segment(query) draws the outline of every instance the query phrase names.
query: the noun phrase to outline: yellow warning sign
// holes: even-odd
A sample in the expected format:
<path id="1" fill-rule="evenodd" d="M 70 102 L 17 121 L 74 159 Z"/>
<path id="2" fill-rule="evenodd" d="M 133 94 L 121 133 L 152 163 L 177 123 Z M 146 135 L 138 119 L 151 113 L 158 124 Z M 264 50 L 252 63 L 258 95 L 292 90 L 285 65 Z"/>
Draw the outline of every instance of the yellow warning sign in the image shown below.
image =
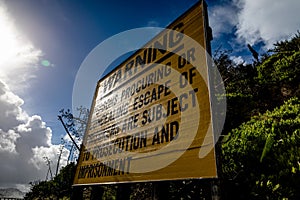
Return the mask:
<path id="1" fill-rule="evenodd" d="M 197 178 L 212 178 L 217 176 L 214 142 L 208 82 L 208 69 L 206 47 L 207 45 L 205 7 L 202 0 L 176 20 L 144 46 L 98 82 L 94 97 L 88 124 L 81 150 L 74 182 L 75 185 L 123 182 L 132 182 Z M 199 156 L 200 150 L 205 150 L 205 156 Z"/>

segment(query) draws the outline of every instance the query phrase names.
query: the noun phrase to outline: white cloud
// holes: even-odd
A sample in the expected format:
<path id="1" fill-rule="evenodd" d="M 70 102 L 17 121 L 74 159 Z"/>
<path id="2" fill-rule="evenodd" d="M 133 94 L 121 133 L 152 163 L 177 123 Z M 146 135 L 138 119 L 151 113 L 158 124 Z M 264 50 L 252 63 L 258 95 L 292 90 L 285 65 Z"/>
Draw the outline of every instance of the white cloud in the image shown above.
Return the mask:
<path id="1" fill-rule="evenodd" d="M 8 132 L 4 132 L 1 128 L 0 130 L 0 152 L 17 153 L 15 149 L 16 145 L 15 144 L 18 137 L 19 139 L 20 135 L 13 130 L 9 130 Z"/>
<path id="2" fill-rule="evenodd" d="M 10 91 L 10 90 L 5 84 L 0 81 L 0 105 L 1 113 L 7 113 L 0 116 L 0 157 L 1 161 L 0 170 L 0 186 L 7 186 L 9 187 L 27 184 L 31 181 L 46 179 L 45 178 L 48 169 L 43 157 L 47 157 L 52 161 L 51 166 L 52 171 L 54 174 L 59 152 L 60 145 L 54 145 L 51 143 L 52 133 L 51 129 L 43 122 L 41 117 L 36 115 L 30 117 L 21 107 L 23 102 L 22 99 Z M 68 150 L 64 150 L 62 155 L 61 166 L 66 164 L 68 154 Z"/>
<path id="3" fill-rule="evenodd" d="M 250 43 L 251 45 L 260 41 L 262 41 L 266 44 L 266 48 L 270 48 L 275 43 L 280 40 L 287 39 L 294 35 L 300 27 L 300 11 L 299 13 L 300 5 L 300 0 L 287 0 L 283 1 L 277 0 L 239 0 L 240 11 L 238 15 L 237 35 L 241 42 Z"/>
<path id="4" fill-rule="evenodd" d="M 240 56 L 230 56 L 230 60 L 232 60 L 236 65 L 240 65 L 241 64 L 246 65 L 247 64 L 245 60 Z"/>
<path id="5" fill-rule="evenodd" d="M 23 105 L 24 101 L 19 97 L 10 91 L 4 83 L 0 81 L 0 110 L 1 116 L 0 114 L 1 129 L 5 132 L 6 132 L 12 127 L 14 127 L 18 125 L 21 121 L 27 117 L 27 114 L 23 112 L 20 106 Z"/>
<path id="6" fill-rule="evenodd" d="M 237 23 L 238 23 L 237 14 L 237 8 L 235 4 L 229 3 L 225 3 L 227 4 L 215 6 L 211 8 L 209 8 L 209 13 L 208 11 L 209 17 L 209 23 L 212 28 L 214 37 L 219 37 L 221 33 L 222 34 L 229 34 L 234 32 L 234 28 Z"/>
<path id="7" fill-rule="evenodd" d="M 47 156 L 49 160 L 53 163 L 54 166 L 56 166 L 58 159 L 58 155 L 61 147 L 58 145 L 50 145 L 49 147 L 41 146 L 37 146 L 32 149 L 33 151 L 33 156 L 30 160 L 29 162 L 33 164 L 37 169 L 42 170 L 45 166 L 45 156 Z M 67 150 L 63 150 L 60 162 L 60 165 L 65 165 L 67 162 L 68 155 L 68 151 Z"/>

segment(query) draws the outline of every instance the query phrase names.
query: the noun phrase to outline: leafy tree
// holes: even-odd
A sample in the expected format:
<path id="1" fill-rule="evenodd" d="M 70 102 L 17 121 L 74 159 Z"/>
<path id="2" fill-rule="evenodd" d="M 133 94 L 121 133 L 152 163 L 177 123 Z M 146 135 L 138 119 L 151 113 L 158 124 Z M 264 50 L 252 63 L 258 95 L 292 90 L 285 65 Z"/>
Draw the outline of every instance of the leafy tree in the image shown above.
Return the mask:
<path id="1" fill-rule="evenodd" d="M 270 108 L 273 108 L 282 104 L 284 101 L 293 96 L 300 96 L 300 50 L 294 50 L 292 51 L 281 51 L 274 54 L 265 60 L 261 65 L 257 66 L 257 76 L 255 79 L 259 85 L 259 91 L 258 96 L 259 98 L 258 105 L 261 111 L 264 111 Z M 292 39 L 291 42 L 280 43 L 280 46 L 289 46 L 289 44 L 296 39 Z M 298 44 L 300 47 L 300 39 L 298 35 Z M 279 49 L 284 49 L 282 48 L 276 47 Z"/>
<path id="2" fill-rule="evenodd" d="M 227 112 L 225 126 L 223 134 L 230 134 L 223 140 L 222 149 L 222 162 L 223 172 L 222 177 L 224 182 L 223 189 L 227 195 L 228 199 L 282 199 L 286 198 L 293 199 L 299 199 L 300 183 L 299 171 L 300 169 L 300 146 L 299 135 L 300 129 L 299 120 L 300 72 L 300 32 L 291 39 L 276 43 L 270 55 L 265 55 L 260 61 L 250 65 L 237 65 L 232 62 L 227 52 L 222 52 L 214 58 L 224 81 L 226 89 L 227 105 Z"/>
<path id="3" fill-rule="evenodd" d="M 290 40 L 286 40 L 278 42 L 275 45 L 274 43 L 275 48 L 270 51 L 274 52 L 287 53 L 291 53 L 295 52 L 300 51 L 300 33 L 298 30 L 294 37 Z"/>
<path id="4" fill-rule="evenodd" d="M 260 62 L 256 62 L 253 64 L 243 64 L 237 65 L 231 60 L 228 51 L 218 51 L 214 57 L 214 61 L 220 72 L 225 85 L 227 102 L 227 110 L 225 126 L 223 133 L 226 134 L 233 128 L 237 127 L 242 123 L 248 121 L 251 117 L 275 108 L 283 104 L 284 101 L 294 96 L 300 96 L 300 34 L 299 32 L 290 40 L 286 40 L 275 44 L 275 48 L 271 50 L 272 54 L 270 55 L 265 55 Z"/>
<path id="5" fill-rule="evenodd" d="M 223 130 L 223 134 L 227 134 L 232 128 L 237 127 L 242 123 L 250 119 L 253 114 L 253 111 L 255 107 L 256 89 L 256 84 L 255 78 L 257 73 L 255 68 L 251 65 L 236 64 L 230 59 L 228 51 L 221 51 L 216 53 L 214 58 L 214 62 L 218 68 L 224 82 L 226 93 L 227 109 L 225 125 Z M 247 104 L 244 103 L 247 102 Z"/>
<path id="6" fill-rule="evenodd" d="M 65 198 L 70 197 L 73 180 L 75 174 L 76 166 L 74 163 L 70 163 L 70 164 L 66 166 L 61 169 L 59 174 L 52 180 L 48 181 L 42 181 L 35 184 L 32 184 L 31 191 L 26 194 L 25 198 L 26 200 L 41 199 L 61 199 Z"/>
<path id="7" fill-rule="evenodd" d="M 60 170 L 60 173 L 55 177 L 53 181 L 55 188 L 57 197 L 61 198 L 65 196 L 69 196 L 70 195 L 72 190 L 72 186 L 76 169 L 76 167 L 75 163 L 72 162 Z"/>
<path id="8" fill-rule="evenodd" d="M 292 98 L 284 103 L 281 107 L 275 109 L 272 112 L 268 111 L 265 114 L 254 117 L 248 122 L 243 124 L 238 128 L 232 130 L 226 139 L 222 146 L 223 162 L 223 168 L 224 178 L 232 184 L 224 190 L 230 191 L 228 196 L 243 199 L 300 199 L 300 100 L 297 98 Z"/>
<path id="9" fill-rule="evenodd" d="M 52 182 L 46 181 L 42 181 L 35 184 L 31 183 L 31 191 L 27 193 L 26 194 L 24 198 L 26 200 L 44 199 L 49 199 L 53 199 L 53 197 L 51 198 L 52 192 L 54 188 Z"/>

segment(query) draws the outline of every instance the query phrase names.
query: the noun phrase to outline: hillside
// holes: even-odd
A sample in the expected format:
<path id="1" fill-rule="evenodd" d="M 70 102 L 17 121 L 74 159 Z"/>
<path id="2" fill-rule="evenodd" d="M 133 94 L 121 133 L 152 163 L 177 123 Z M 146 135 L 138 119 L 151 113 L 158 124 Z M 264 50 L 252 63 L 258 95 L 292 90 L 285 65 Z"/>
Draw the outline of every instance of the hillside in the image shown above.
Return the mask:
<path id="1" fill-rule="evenodd" d="M 19 190 L 15 188 L 1 188 L 0 191 L 0 198 L 6 197 L 7 198 L 20 198 L 20 199 L 24 198 L 25 194 L 26 193 L 22 192 Z"/>

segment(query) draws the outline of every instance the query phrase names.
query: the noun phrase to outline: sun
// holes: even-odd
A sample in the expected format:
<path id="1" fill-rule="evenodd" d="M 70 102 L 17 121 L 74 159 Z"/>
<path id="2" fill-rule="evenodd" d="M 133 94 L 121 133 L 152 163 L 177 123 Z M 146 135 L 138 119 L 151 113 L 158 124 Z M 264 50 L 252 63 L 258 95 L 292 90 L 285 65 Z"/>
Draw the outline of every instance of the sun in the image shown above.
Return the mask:
<path id="1" fill-rule="evenodd" d="M 13 26 L 12 22 L 9 18 L 6 13 L 6 10 L 2 7 L 0 7 L 0 34 L 1 32 L 0 39 L 0 69 L 2 72 L 4 68 L 9 67 L 4 65 L 7 63 L 17 55 L 20 53 L 20 48 L 21 44 L 18 40 L 18 34 L 16 30 Z"/>

